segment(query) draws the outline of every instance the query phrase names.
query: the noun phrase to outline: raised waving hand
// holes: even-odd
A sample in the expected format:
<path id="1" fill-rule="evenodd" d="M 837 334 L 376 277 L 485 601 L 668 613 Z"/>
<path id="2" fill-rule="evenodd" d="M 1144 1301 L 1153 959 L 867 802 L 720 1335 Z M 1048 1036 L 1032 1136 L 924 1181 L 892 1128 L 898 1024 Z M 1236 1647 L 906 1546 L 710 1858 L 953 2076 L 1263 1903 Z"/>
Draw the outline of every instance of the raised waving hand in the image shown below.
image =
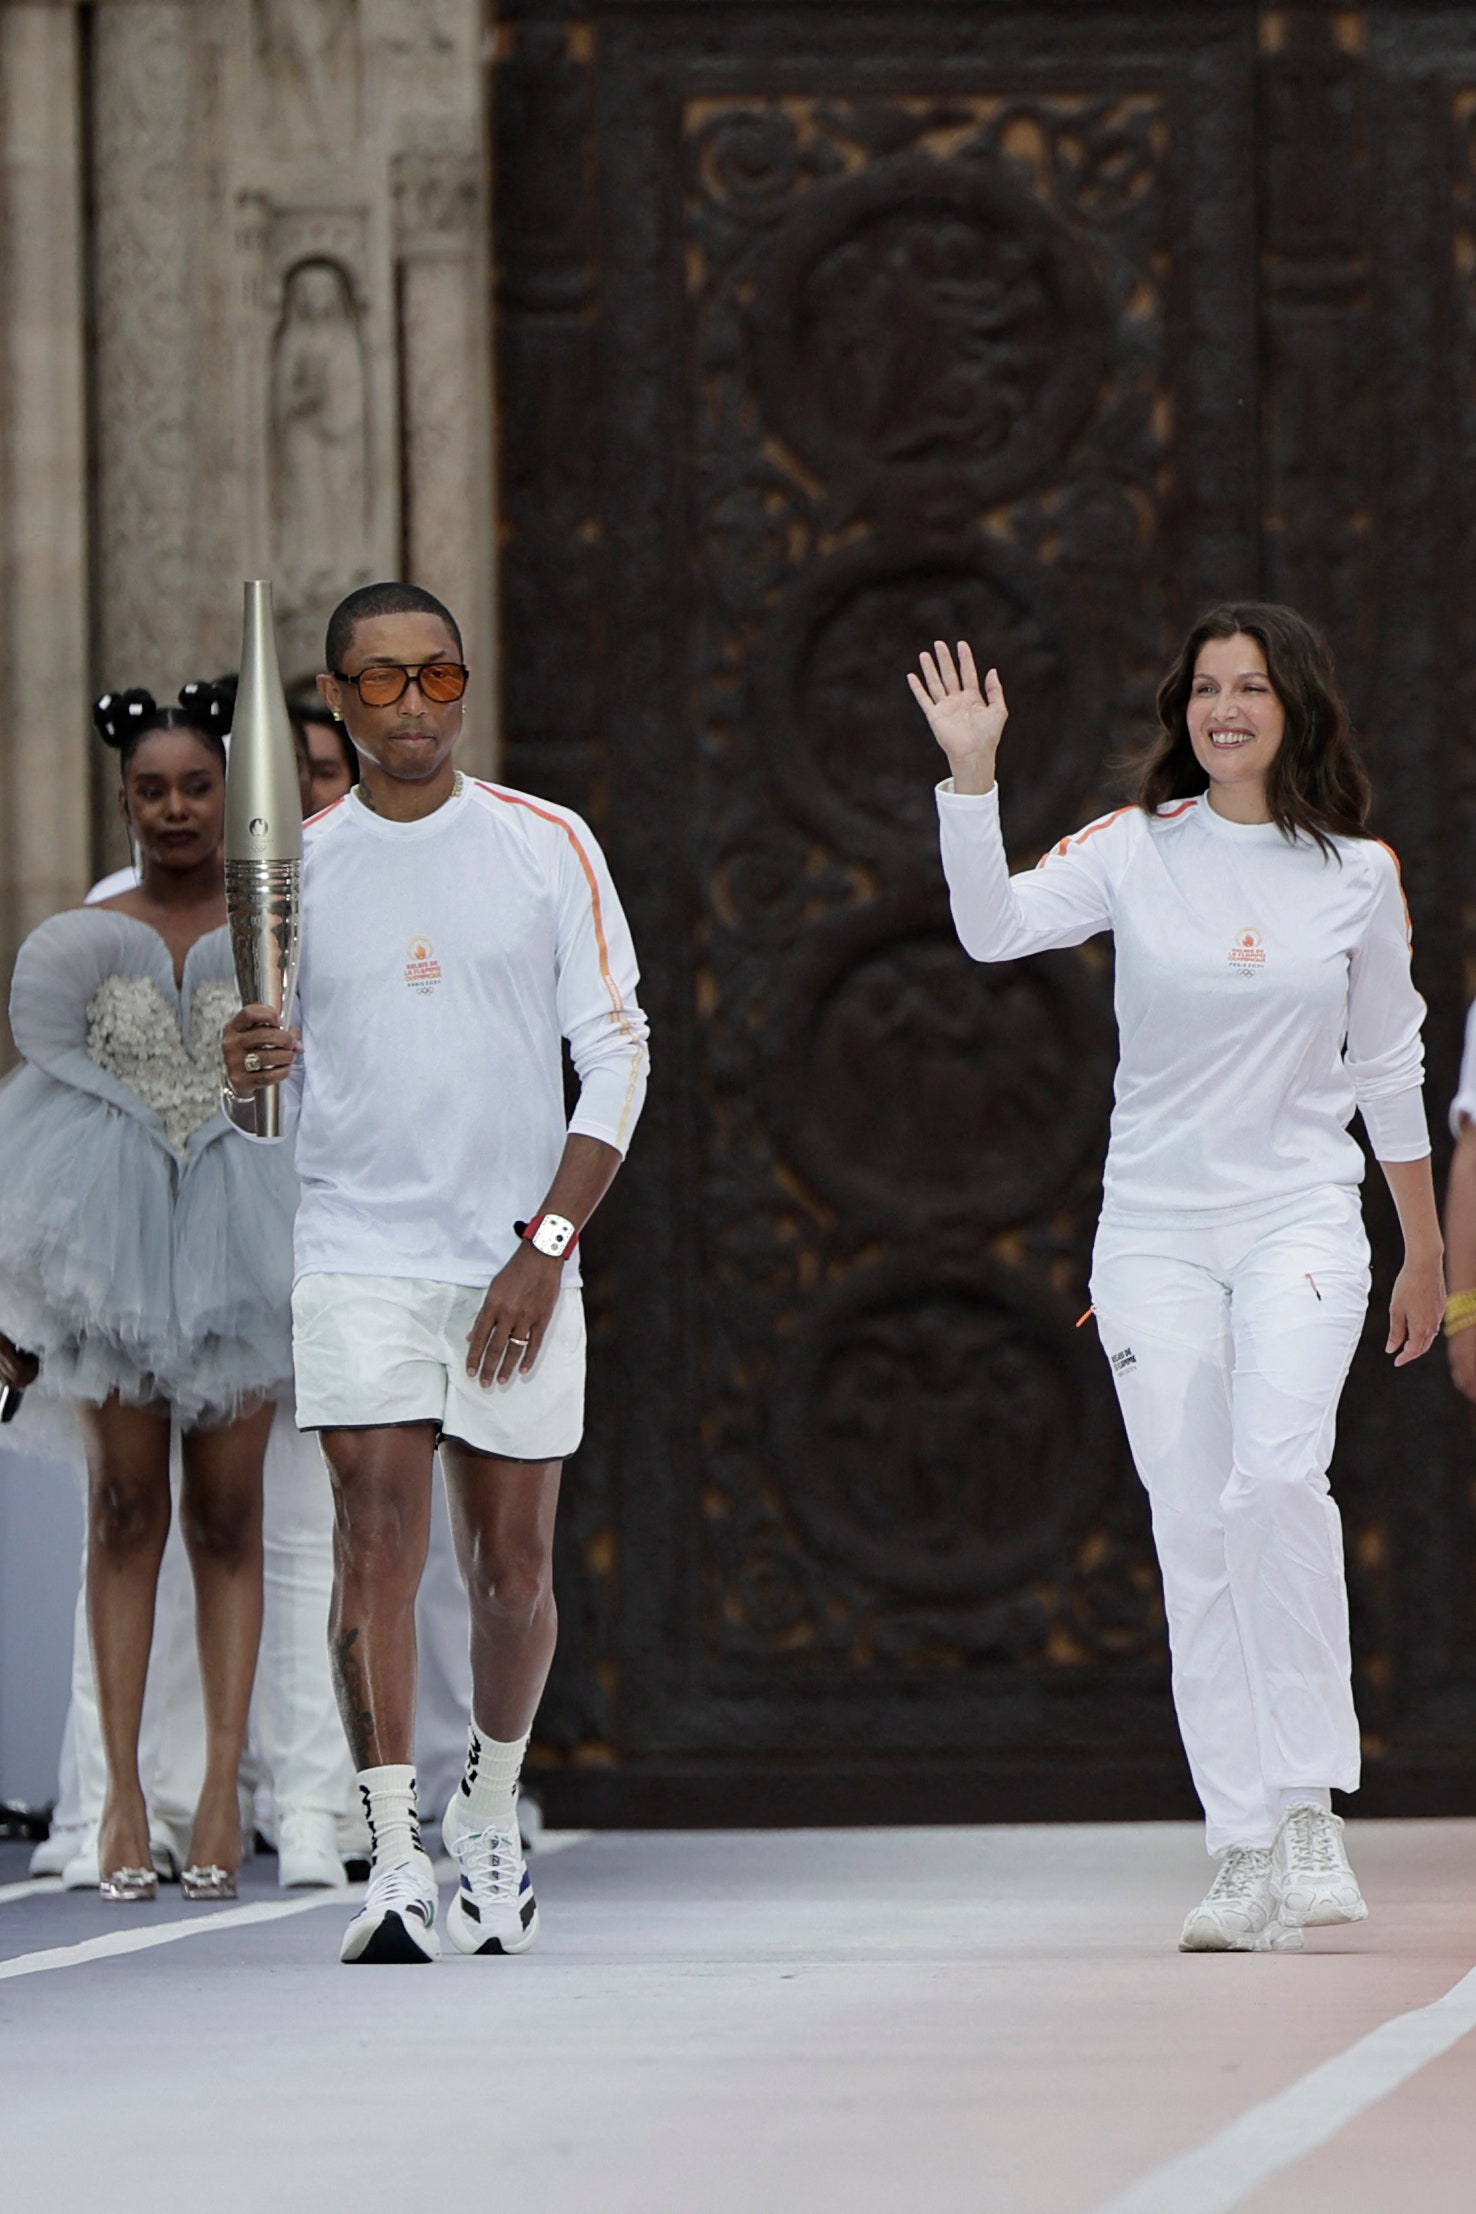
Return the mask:
<path id="1" fill-rule="evenodd" d="M 1009 714 L 997 670 L 990 668 L 981 688 L 973 655 L 967 642 L 959 642 L 957 666 L 946 642 L 936 640 L 933 651 L 920 654 L 921 677 L 909 672 L 908 682 L 950 764 L 956 792 L 968 795 L 987 794 L 995 782 L 995 756 Z"/>

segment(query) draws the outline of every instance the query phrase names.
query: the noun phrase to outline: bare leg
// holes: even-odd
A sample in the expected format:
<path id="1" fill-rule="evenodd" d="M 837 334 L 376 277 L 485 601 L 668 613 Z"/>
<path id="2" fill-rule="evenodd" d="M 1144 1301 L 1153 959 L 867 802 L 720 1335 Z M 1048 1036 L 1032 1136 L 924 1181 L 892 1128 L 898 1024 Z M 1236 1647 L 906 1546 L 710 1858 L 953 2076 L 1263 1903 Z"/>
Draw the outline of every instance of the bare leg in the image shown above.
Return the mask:
<path id="1" fill-rule="evenodd" d="M 481 1732 L 504 1743 L 519 1739 L 530 1729 L 549 1673 L 557 1641 L 557 1615 L 552 1578 L 552 1547 L 562 1463 L 515 1461 L 485 1454 L 448 1438 L 442 1441 L 453 1535 L 470 1602 L 474 1718 Z"/>
<path id="2" fill-rule="evenodd" d="M 207 1732 L 207 1766 L 192 1832 L 190 1862 L 238 1869 L 242 1848 L 237 1788 L 260 1637 L 262 1610 L 262 1464 L 275 1407 L 271 1402 L 219 1429 L 189 1432 L 182 1441 L 183 1477 L 181 1521 L 195 1585 L 196 1627 Z"/>
<path id="3" fill-rule="evenodd" d="M 87 1610 L 101 1729 L 108 1779 L 99 1835 L 99 1866 L 105 1875 L 122 1867 L 150 1867 L 148 1816 L 138 1768 L 138 1741 L 153 1626 L 156 1587 L 171 1514 L 169 1471 L 170 1427 L 168 1409 L 160 1403 L 140 1408 L 111 1398 L 99 1407 L 78 1406 L 88 1466 Z"/>
<path id="4" fill-rule="evenodd" d="M 431 1424 L 324 1430 L 320 1436 L 335 1495 L 335 1582 L 330 1624 L 330 1652 L 338 1701 L 355 1770 L 413 1763 L 416 1668 L 414 1605 L 428 1546 L 435 1430 Z"/>

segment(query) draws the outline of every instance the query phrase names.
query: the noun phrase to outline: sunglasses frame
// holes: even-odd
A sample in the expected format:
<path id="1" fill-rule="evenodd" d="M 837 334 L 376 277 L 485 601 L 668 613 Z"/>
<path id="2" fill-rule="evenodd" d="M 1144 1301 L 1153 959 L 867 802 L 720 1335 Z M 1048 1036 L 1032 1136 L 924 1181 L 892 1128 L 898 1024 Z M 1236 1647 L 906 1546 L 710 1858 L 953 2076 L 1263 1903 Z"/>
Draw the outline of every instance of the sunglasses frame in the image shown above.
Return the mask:
<path id="1" fill-rule="evenodd" d="M 363 705 L 375 708 L 397 705 L 404 697 L 412 682 L 419 683 L 423 672 L 430 668 L 458 668 L 462 677 L 461 690 L 450 700 L 430 702 L 437 705 L 454 704 L 464 697 L 470 672 L 467 664 L 445 657 L 436 657 L 424 663 L 416 665 L 373 662 L 355 676 L 336 670 L 330 672 L 336 681 L 353 687 Z M 399 691 L 389 700 L 366 701 L 361 688 L 363 678 L 376 671 L 386 671 L 398 669 L 404 680 Z"/>

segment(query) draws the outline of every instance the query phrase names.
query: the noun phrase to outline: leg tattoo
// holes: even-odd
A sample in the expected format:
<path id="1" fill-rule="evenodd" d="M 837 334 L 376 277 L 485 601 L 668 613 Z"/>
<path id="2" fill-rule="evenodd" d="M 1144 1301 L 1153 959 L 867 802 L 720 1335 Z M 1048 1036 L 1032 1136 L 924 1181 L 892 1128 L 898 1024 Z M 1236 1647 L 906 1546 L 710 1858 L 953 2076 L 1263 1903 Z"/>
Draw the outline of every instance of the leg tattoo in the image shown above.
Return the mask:
<path id="1" fill-rule="evenodd" d="M 374 1767 L 377 1757 L 375 1749 L 376 1722 L 371 1708 L 360 1656 L 353 1650 L 360 1634 L 357 1627 L 339 1630 L 332 1641 L 333 1670 L 339 1708 L 355 1769 Z"/>

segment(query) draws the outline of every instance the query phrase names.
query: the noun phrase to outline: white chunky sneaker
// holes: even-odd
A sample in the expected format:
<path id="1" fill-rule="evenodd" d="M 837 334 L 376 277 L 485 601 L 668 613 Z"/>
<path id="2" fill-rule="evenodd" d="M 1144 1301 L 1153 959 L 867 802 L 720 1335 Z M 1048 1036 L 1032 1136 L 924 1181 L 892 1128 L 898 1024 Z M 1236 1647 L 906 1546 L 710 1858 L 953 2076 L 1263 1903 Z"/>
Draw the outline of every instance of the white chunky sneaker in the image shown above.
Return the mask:
<path id="1" fill-rule="evenodd" d="M 1204 1900 L 1187 1918 L 1178 1944 L 1181 1952 L 1286 1951 L 1302 1949 L 1301 1931 L 1287 1928 L 1278 1920 L 1273 1887 L 1272 1854 L 1268 1849 L 1235 1845 L 1224 1852 L 1216 1878 Z"/>
<path id="2" fill-rule="evenodd" d="M 339 1958 L 346 1963 L 418 1963 L 440 1958 L 440 1941 L 435 1927 L 438 1899 L 429 1856 L 420 1853 L 372 1874 L 364 1902 L 345 1932 Z"/>
<path id="3" fill-rule="evenodd" d="M 467 1829 L 462 1811 L 462 1795 L 458 1785 L 442 1821 L 443 1848 L 456 1860 L 460 1872 L 456 1897 L 447 1915 L 447 1933 L 454 1946 L 464 1954 L 518 1954 L 530 1948 L 539 1934 L 539 1915 L 516 1821 L 505 1828 Z"/>
<path id="4" fill-rule="evenodd" d="M 332 1814 L 302 1808 L 281 1815 L 278 1838 L 278 1881 L 280 1888 L 342 1888 L 348 1881 L 338 1847 L 336 1819 Z"/>
<path id="5" fill-rule="evenodd" d="M 1302 1929 L 1365 1920 L 1368 1910 L 1350 1866 L 1343 1841 L 1343 1820 L 1316 1805 L 1303 1804 L 1292 1807 L 1280 1823 L 1273 1848 L 1273 1883 L 1279 1916 L 1283 1922 Z"/>
<path id="6" fill-rule="evenodd" d="M 82 1834 L 74 1852 L 63 1866 L 61 1873 L 62 1887 L 67 1890 L 96 1889 L 100 1882 L 100 1870 L 98 1854 L 98 1832 L 96 1824 L 90 1824 Z"/>
<path id="7" fill-rule="evenodd" d="M 30 1858 L 28 1871 L 31 1878 L 61 1877 L 67 1865 L 87 1843 L 85 1825 L 54 1826 L 46 1838 L 37 1843 Z"/>

